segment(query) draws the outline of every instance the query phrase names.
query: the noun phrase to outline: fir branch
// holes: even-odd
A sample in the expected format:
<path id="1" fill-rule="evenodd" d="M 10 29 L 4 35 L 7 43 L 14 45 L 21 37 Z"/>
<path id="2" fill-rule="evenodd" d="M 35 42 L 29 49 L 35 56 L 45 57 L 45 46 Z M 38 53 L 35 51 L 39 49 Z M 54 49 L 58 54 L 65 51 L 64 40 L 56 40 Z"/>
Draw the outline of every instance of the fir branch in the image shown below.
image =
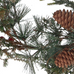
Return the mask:
<path id="1" fill-rule="evenodd" d="M 53 0 L 56 2 L 46 4 L 48 5 L 52 5 L 57 4 L 62 5 L 60 4 L 65 4 L 65 6 L 73 8 L 74 11 L 74 2 L 69 0 Z"/>
<path id="2" fill-rule="evenodd" d="M 14 28 L 12 28 L 13 30 L 14 35 L 16 36 L 19 41 L 19 43 L 21 43 L 20 39 L 18 37 L 16 32 Z"/>
<path id="3" fill-rule="evenodd" d="M 29 58 L 27 59 L 27 63 L 26 61 L 24 68 L 25 66 L 25 69 L 28 69 L 29 66 L 29 70 L 31 74 L 36 74 L 35 71 L 34 67 L 34 63 L 33 62 L 35 61 L 33 57 L 32 57 L 30 53 L 29 54 Z"/>
<path id="4" fill-rule="evenodd" d="M 39 17 L 33 16 L 34 19 L 37 27 L 36 30 L 39 32 L 37 33 L 42 33 L 44 27 L 43 26 L 41 22 L 41 19 L 37 18 Z"/>
<path id="5" fill-rule="evenodd" d="M 24 6 L 22 10 L 18 9 L 17 10 L 17 14 L 16 19 L 17 19 L 19 20 L 15 20 L 19 23 L 18 21 L 20 21 L 24 16 L 25 18 L 25 15 L 31 10 L 26 6 Z"/>

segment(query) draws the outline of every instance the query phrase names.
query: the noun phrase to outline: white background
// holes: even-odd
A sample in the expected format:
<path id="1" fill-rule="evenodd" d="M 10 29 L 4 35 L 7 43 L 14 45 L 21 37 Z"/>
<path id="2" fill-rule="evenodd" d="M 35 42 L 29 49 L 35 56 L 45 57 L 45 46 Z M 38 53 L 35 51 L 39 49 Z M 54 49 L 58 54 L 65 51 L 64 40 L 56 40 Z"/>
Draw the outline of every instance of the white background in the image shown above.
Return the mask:
<path id="1" fill-rule="evenodd" d="M 61 9 L 61 10 L 65 9 L 68 10 L 66 9 L 70 10 L 72 8 L 66 7 L 63 5 L 57 5 L 47 6 L 47 2 L 48 3 L 54 2 L 51 0 L 40 1 L 38 0 L 21 0 L 21 2 L 20 3 L 24 5 L 26 4 L 26 6 L 27 6 L 32 10 L 26 15 L 25 19 L 28 19 L 33 22 L 34 20 L 33 19 L 33 15 L 41 16 L 45 16 L 43 17 L 47 16 L 52 17 L 52 13 L 54 13 L 54 11 Z M 25 74 L 24 65 L 24 63 L 12 60 L 9 60 L 9 63 L 7 67 L 3 67 L 3 62 L 4 61 L 0 60 L 0 74 Z M 38 67 L 38 71 L 37 69 L 36 74 L 40 74 L 40 73 L 44 74 L 48 74 L 43 70 L 39 68 L 41 67 Z M 4 36 L 5 35 L 1 33 L 0 36 Z M 28 73 L 27 72 L 27 74 L 28 74 Z"/>

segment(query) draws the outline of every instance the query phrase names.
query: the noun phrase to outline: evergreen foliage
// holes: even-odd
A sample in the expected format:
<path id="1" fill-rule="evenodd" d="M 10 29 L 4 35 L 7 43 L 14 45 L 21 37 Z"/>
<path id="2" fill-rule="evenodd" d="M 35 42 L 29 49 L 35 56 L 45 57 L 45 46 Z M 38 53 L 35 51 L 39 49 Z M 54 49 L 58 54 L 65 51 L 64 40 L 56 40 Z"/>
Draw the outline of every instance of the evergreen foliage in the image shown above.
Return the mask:
<path id="1" fill-rule="evenodd" d="M 59 4 L 59 5 L 63 4 L 67 7 L 71 7 L 74 11 L 74 1 L 66 0 L 52 0 L 55 2 L 46 4 L 49 5 Z"/>
<path id="2" fill-rule="evenodd" d="M 70 69 L 73 69 L 73 65 L 69 66 L 67 67 L 69 68 L 60 68 L 57 66 L 56 66 L 54 62 L 56 57 L 57 57 L 57 55 L 63 51 L 65 47 L 68 47 L 70 52 L 74 47 L 74 32 L 67 31 L 66 29 L 65 29 L 52 18 L 46 17 L 47 18 L 41 17 L 33 16 L 36 26 L 32 27 L 33 24 L 28 21 L 24 21 L 23 25 L 22 23 L 21 25 L 22 18 L 31 10 L 26 6 L 24 6 L 23 9 L 19 9 L 20 4 L 19 6 L 18 3 L 21 1 L 19 0 L 0 0 L 0 5 L 1 3 L 0 10 L 0 31 L 8 35 L 9 38 L 7 40 L 6 38 L 1 36 L 0 39 L 0 59 L 4 61 L 3 64 L 5 66 L 9 65 L 8 64 L 8 60 L 11 59 L 13 59 L 19 61 L 25 62 L 25 66 L 24 67 L 25 69 L 29 69 L 30 73 L 32 74 L 36 74 L 34 66 L 34 64 L 38 63 L 40 66 L 46 70 L 48 74 L 64 74 L 62 73 L 68 74 L 68 73 L 72 74 L 73 72 L 74 71 Z M 68 6 L 74 8 L 72 2 L 68 0 L 64 1 L 65 0 L 55 0 L 55 3 L 53 4 L 61 4 L 65 3 L 67 7 Z M 66 39 L 67 41 L 65 45 L 63 45 L 60 43 L 64 40 L 62 39 Z M 36 51 L 32 54 L 31 55 L 31 51 L 35 51 L 34 50 Z M 5 53 L 6 57 L 4 58 L 2 58 Z M 7 47 L 3 49 L 2 47 Z"/>

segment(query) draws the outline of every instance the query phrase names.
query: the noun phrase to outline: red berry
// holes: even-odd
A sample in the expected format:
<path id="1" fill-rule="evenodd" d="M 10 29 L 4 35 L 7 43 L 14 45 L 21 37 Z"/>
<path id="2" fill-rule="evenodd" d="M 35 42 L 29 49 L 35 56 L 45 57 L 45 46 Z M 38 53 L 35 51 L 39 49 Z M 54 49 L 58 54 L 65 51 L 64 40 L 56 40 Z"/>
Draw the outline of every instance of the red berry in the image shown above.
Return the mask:
<path id="1" fill-rule="evenodd" d="M 1 36 L 0 38 L 3 39 L 5 37 Z"/>
<path id="2" fill-rule="evenodd" d="M 13 38 L 9 38 L 9 41 L 14 41 L 14 39 Z"/>

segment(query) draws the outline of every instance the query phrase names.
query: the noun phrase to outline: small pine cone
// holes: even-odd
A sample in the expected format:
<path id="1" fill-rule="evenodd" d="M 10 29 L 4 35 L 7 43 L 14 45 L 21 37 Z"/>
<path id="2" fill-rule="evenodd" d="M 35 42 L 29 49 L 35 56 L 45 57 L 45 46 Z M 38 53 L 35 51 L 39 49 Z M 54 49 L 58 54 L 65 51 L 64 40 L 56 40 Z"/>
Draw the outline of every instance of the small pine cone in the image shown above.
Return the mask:
<path id="1" fill-rule="evenodd" d="M 3 20 L 5 16 L 5 10 L 0 10 L 0 19 L 2 19 Z"/>
<path id="2" fill-rule="evenodd" d="M 71 9 L 69 13 L 68 9 L 66 12 L 65 9 L 62 10 L 64 11 L 58 10 L 55 12 L 54 11 L 53 17 L 62 27 L 69 31 L 73 32 L 74 27 L 73 23 L 74 25 L 74 12 L 72 13 Z"/>
<path id="3" fill-rule="evenodd" d="M 60 67 L 65 68 L 66 67 L 67 68 L 69 66 L 74 65 L 74 51 L 73 53 L 74 50 L 74 49 L 73 49 L 69 51 L 69 48 L 65 48 L 56 58 L 55 61 L 55 65 L 59 67 L 60 69 Z"/>

